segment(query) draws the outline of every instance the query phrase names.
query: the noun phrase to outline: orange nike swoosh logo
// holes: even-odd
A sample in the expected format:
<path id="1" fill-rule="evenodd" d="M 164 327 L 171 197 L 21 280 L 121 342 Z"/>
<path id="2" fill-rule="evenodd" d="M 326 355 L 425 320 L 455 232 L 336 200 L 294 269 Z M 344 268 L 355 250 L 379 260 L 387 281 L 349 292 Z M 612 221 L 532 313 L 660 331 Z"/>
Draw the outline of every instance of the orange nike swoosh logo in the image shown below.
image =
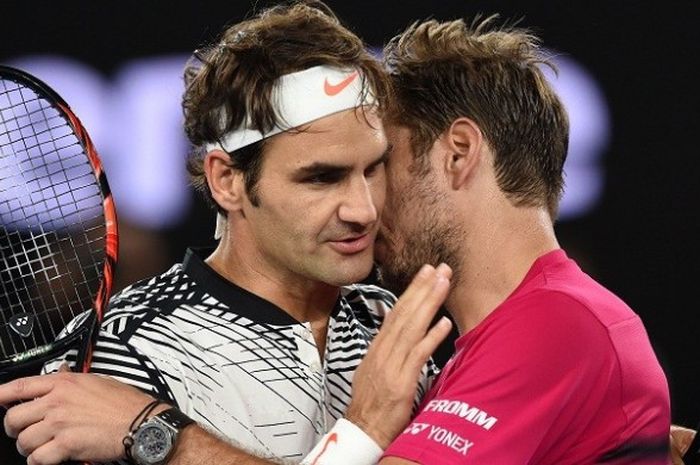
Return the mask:
<path id="1" fill-rule="evenodd" d="M 325 93 L 329 96 L 334 96 L 338 94 L 354 81 L 357 77 L 359 72 L 355 71 L 337 84 L 332 84 L 328 82 L 328 78 L 325 79 L 324 84 L 324 89 Z"/>
<path id="2" fill-rule="evenodd" d="M 320 462 L 319 461 L 325 452 L 328 446 L 332 443 L 337 443 L 337 433 L 332 433 L 326 440 L 326 441 L 321 451 L 312 463 L 312 465 L 316 465 Z"/>

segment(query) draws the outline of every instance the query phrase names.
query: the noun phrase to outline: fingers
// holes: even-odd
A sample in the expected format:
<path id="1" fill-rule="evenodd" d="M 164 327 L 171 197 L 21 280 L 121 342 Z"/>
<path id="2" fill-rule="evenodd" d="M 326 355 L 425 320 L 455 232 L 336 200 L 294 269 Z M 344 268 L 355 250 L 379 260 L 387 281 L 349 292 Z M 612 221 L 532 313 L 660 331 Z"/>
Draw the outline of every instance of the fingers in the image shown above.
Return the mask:
<path id="1" fill-rule="evenodd" d="M 34 400 L 19 404 L 9 409 L 5 417 L 5 428 L 9 436 L 17 437 L 18 450 L 28 455 L 28 463 L 43 464 L 59 463 L 67 459 L 109 462 L 120 458 L 123 453 L 121 440 L 138 410 L 152 398 L 145 393 L 108 377 L 89 374 L 60 372 L 52 375 L 44 375 L 36 379 L 28 378 L 14 386 L 2 386 L 6 392 L 6 398 L 13 398 L 20 392 L 19 398 L 37 396 Z"/>
<path id="2" fill-rule="evenodd" d="M 25 457 L 33 453 L 36 449 L 49 442 L 53 439 L 53 428 L 44 422 L 40 422 L 31 425 L 21 431 L 17 437 L 17 441 L 16 444 L 18 452 Z"/>
<path id="3" fill-rule="evenodd" d="M 383 325 L 378 337 L 380 341 L 374 341 L 385 346 L 384 350 L 391 352 L 397 351 L 406 352 L 413 350 L 414 346 L 425 336 L 429 326 L 438 310 L 448 294 L 451 271 L 449 267 L 443 264 L 437 268 L 427 265 L 423 267 L 407 290 L 401 297 Z"/>
<path id="4" fill-rule="evenodd" d="M 410 284 L 399 298 L 393 309 L 389 314 L 382 328 L 385 333 L 389 333 L 396 328 L 391 326 L 392 320 L 398 319 L 399 313 L 401 310 L 404 314 L 409 312 L 419 304 L 432 287 L 435 270 L 431 265 L 424 265 L 414 277 Z"/>
<path id="5" fill-rule="evenodd" d="M 403 373 L 414 373 L 416 381 L 423 366 L 427 363 L 429 359 L 436 350 L 440 344 L 449 334 L 452 328 L 452 323 L 448 318 L 443 316 L 430 330 L 427 334 L 415 347 L 409 354 L 404 365 Z"/>
<path id="6" fill-rule="evenodd" d="M 410 317 L 411 324 L 424 333 L 434 318 L 437 312 L 449 293 L 451 270 L 447 265 L 442 264 L 436 268 L 432 286 L 418 307 L 414 308 Z"/>
<path id="7" fill-rule="evenodd" d="M 411 293 L 410 298 L 405 300 L 406 293 L 401 297 L 397 305 L 396 314 L 395 318 L 402 318 L 420 327 L 426 328 L 433 318 L 435 313 L 446 297 L 449 289 L 449 281 L 451 277 L 451 269 L 446 264 L 442 264 L 435 268 L 429 265 L 424 266 L 414 280 L 407 291 Z"/>
<path id="8" fill-rule="evenodd" d="M 17 438 L 20 432 L 29 426 L 42 420 L 45 414 L 45 409 L 42 401 L 38 400 L 19 404 L 9 409 L 6 414 L 4 420 L 4 428 L 7 435 L 13 438 Z"/>
<path id="9" fill-rule="evenodd" d="M 52 389 L 54 379 L 53 375 L 44 375 L 20 378 L 7 383 L 0 385 L 0 405 L 9 405 L 21 400 L 30 400 L 44 395 Z"/>
<path id="10" fill-rule="evenodd" d="M 8 421 L 6 416 L 6 427 L 8 431 L 16 427 L 9 436 L 17 438 L 16 446 L 19 453 L 27 458 L 27 464 L 42 465 L 48 465 L 59 464 L 66 461 L 70 458 L 68 450 L 61 446 L 61 442 L 56 439 L 56 432 L 61 430 L 54 422 L 48 421 L 39 415 L 45 409 L 34 407 L 30 409 L 24 408 L 31 404 L 37 404 L 38 400 L 27 404 L 22 404 L 9 410 L 8 415 L 13 414 L 15 418 L 10 420 L 14 426 L 8 427 Z M 19 415 L 15 415 L 19 407 L 23 408 Z M 22 420 L 17 420 L 20 416 Z"/>
<path id="11" fill-rule="evenodd" d="M 694 438 L 696 431 L 694 430 L 676 425 L 671 425 L 670 437 L 672 454 L 674 459 L 681 460 L 681 458 L 688 450 Z"/>
<path id="12" fill-rule="evenodd" d="M 416 275 L 406 290 L 401 296 L 387 318 L 385 325 L 383 325 L 383 332 L 386 333 L 396 332 L 398 326 L 392 320 L 410 321 L 417 313 L 419 316 L 424 309 L 422 305 L 425 300 L 430 297 L 435 285 L 438 280 L 447 279 L 451 276 L 451 269 L 446 265 L 440 265 L 437 269 L 429 265 L 424 265 Z M 426 319 L 430 320 L 433 316 L 428 316 Z"/>
<path id="13" fill-rule="evenodd" d="M 439 344 L 448 335 L 452 323 L 446 318 L 441 319 L 435 326 L 428 330 L 436 312 L 448 294 L 451 271 L 447 265 L 441 265 L 437 269 L 426 264 L 421 270 L 385 320 L 353 378 L 352 400 L 345 417 L 361 428 L 380 445 L 387 446 L 405 426 L 410 418 L 418 382 L 423 367 Z"/>
<path id="14" fill-rule="evenodd" d="M 449 280 L 445 277 L 437 274 L 432 288 L 425 297 L 418 307 L 414 308 L 410 314 L 406 313 L 406 322 L 403 328 L 404 332 L 402 338 L 410 352 L 407 361 L 408 363 L 415 353 L 422 358 L 420 349 L 426 347 L 432 347 L 435 339 L 435 334 L 430 338 L 430 332 L 426 333 L 438 310 L 448 294 L 449 290 Z M 432 351 L 424 357 L 426 362 Z M 449 331 L 450 324 L 446 328 Z M 443 329 L 446 327 L 442 326 L 439 328 Z"/>
<path id="15" fill-rule="evenodd" d="M 452 277 L 453 272 L 451 267 L 445 263 L 441 263 L 436 269 L 437 272 L 442 275 L 448 279 L 451 279 Z"/>
<path id="16" fill-rule="evenodd" d="M 27 465 L 57 465 L 69 460 L 70 456 L 67 451 L 54 441 L 50 441 L 37 449 L 27 457 Z"/>
<path id="17" fill-rule="evenodd" d="M 427 264 L 421 269 L 385 320 L 378 334 L 372 342 L 367 353 L 355 373 L 353 380 L 352 400 L 346 412 L 346 418 L 361 428 L 380 445 L 387 446 L 405 426 L 410 418 L 418 381 L 422 368 L 440 342 L 446 337 L 451 328 L 451 322 L 445 318 L 428 330 L 436 312 L 448 294 L 451 271 L 447 265 L 441 265 L 437 269 Z"/>

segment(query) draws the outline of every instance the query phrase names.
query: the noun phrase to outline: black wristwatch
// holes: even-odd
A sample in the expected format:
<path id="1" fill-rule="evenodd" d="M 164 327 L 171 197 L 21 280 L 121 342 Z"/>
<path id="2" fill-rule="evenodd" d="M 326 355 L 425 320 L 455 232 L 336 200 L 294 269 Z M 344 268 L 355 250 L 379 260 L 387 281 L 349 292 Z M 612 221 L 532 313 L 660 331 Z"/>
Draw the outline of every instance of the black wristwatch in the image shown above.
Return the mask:
<path id="1" fill-rule="evenodd" d="M 174 449 L 179 432 L 195 421 L 188 417 L 176 408 L 170 408 L 152 417 L 140 425 L 131 435 L 133 442 L 130 449 L 130 458 L 138 465 L 164 465 Z"/>

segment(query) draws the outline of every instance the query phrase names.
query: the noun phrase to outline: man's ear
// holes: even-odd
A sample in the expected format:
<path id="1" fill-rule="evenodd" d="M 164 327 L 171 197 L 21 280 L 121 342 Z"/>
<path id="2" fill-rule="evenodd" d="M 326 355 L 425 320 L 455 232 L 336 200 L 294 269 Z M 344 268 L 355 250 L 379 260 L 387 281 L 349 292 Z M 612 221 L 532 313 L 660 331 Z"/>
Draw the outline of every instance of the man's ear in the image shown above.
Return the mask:
<path id="1" fill-rule="evenodd" d="M 454 121 L 443 135 L 445 147 L 448 151 L 445 163 L 445 168 L 451 183 L 453 189 L 460 189 L 467 181 L 469 177 L 477 167 L 480 160 L 484 142 L 482 133 L 480 129 L 474 121 L 468 118 L 460 117 Z"/>
<path id="2" fill-rule="evenodd" d="M 208 185 L 212 196 L 217 205 L 228 212 L 234 211 L 242 209 L 245 196 L 245 186 L 242 172 L 232 167 L 229 155 L 220 150 L 213 150 L 206 155 L 204 161 L 204 169 Z"/>

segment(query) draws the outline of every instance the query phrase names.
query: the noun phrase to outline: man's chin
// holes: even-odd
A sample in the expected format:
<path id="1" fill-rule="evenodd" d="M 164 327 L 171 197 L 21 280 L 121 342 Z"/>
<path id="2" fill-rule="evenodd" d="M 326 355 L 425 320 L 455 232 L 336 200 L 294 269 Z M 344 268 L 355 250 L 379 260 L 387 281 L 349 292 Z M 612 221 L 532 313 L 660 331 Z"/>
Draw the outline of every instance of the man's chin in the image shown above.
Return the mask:
<path id="1" fill-rule="evenodd" d="M 372 273 L 374 264 L 371 254 L 363 258 L 359 257 L 355 257 L 356 262 L 349 266 L 343 266 L 343 264 L 339 264 L 336 268 L 328 273 L 329 279 L 325 280 L 326 283 L 338 286 L 343 286 L 363 282 Z M 350 265 L 348 262 L 346 265 Z"/>

